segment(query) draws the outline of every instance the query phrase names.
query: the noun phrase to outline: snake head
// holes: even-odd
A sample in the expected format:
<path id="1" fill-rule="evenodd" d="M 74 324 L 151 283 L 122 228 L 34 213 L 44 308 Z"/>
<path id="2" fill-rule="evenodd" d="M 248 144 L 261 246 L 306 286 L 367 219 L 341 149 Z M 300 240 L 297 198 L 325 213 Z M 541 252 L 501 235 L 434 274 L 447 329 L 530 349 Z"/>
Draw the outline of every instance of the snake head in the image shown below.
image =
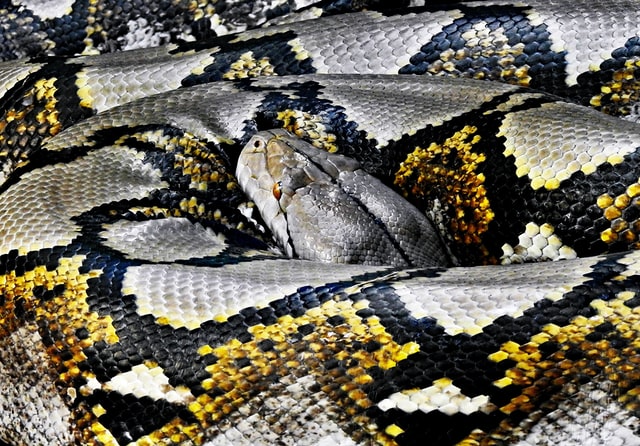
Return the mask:
<path id="1" fill-rule="evenodd" d="M 325 152 L 283 130 L 271 130 L 256 134 L 247 144 L 240 154 L 237 169 L 237 178 L 244 191 L 254 202 L 281 249 L 289 255 L 310 260 L 341 263 L 386 264 L 397 266 L 430 266 L 446 264 L 448 259 L 439 236 L 427 218 L 417 209 L 381 182 L 364 171 L 356 161 L 341 155 Z"/>

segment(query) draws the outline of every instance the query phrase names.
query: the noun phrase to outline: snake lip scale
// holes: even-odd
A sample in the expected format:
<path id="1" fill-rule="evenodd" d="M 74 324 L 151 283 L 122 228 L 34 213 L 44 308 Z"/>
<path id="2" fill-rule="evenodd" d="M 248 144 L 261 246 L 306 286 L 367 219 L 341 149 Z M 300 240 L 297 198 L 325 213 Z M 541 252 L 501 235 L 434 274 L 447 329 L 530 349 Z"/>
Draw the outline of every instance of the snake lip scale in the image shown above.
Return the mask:
<path id="1" fill-rule="evenodd" d="M 15 0 L 0 3 L 0 298 L 0 445 L 445 445 L 640 445 L 640 357 L 639 332 L 640 134 L 638 104 L 640 2 L 633 0 L 555 0 L 455 2 L 314 1 L 60 1 Z"/>

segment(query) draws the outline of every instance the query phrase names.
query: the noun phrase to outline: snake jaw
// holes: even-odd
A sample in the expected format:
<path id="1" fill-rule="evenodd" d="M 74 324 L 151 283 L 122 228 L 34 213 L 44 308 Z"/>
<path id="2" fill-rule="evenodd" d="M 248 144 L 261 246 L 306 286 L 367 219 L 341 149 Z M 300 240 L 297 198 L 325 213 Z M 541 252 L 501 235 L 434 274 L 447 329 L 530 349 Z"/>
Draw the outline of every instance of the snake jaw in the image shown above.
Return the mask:
<path id="1" fill-rule="evenodd" d="M 278 196 L 282 193 L 282 187 L 277 187 L 277 182 L 268 171 L 267 142 L 265 138 L 260 135 L 254 135 L 247 143 L 245 147 L 241 152 L 236 169 L 236 176 L 239 184 L 249 198 L 255 203 L 260 215 L 273 235 L 281 250 L 289 257 L 295 257 L 294 248 L 287 230 L 287 218 Z"/>

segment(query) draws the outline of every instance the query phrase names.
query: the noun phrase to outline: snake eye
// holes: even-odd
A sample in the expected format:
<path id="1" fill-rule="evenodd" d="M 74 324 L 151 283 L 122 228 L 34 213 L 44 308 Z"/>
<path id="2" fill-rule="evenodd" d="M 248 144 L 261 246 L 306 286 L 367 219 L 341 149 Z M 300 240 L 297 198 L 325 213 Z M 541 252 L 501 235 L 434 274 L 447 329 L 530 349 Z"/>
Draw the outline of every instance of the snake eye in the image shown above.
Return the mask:
<path id="1" fill-rule="evenodd" d="M 280 181 L 274 183 L 272 189 L 273 196 L 279 201 L 282 195 L 282 185 Z"/>

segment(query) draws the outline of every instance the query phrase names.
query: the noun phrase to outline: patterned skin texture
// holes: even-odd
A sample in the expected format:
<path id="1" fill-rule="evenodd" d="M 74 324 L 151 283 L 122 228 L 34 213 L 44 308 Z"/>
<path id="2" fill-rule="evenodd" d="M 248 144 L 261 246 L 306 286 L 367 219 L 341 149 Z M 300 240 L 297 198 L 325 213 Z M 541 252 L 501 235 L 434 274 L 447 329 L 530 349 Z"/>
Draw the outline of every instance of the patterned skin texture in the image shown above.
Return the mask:
<path id="1" fill-rule="evenodd" d="M 638 320 L 640 256 L 637 252 L 640 130 L 635 122 L 638 4 L 632 1 L 590 2 L 467 3 L 392 12 L 383 1 L 353 15 L 335 14 L 367 4 L 344 2 L 316 5 L 269 2 L 172 2 L 63 4 L 64 12 L 33 0 L 20 4 L 2 3 L 10 34 L 22 38 L 1 48 L 7 58 L 36 54 L 85 53 L 79 57 L 23 59 L 0 64 L 0 439 L 10 445 L 315 444 L 640 444 Z M 447 256 L 460 267 L 405 269 L 383 265 L 340 265 L 286 258 L 234 175 L 240 151 L 258 131 L 281 128 L 321 150 L 347 156 L 425 213 L 447 246 Z M 292 9 L 298 18 L 327 15 L 308 22 L 292 22 L 216 38 L 223 32 L 256 25 Z M 90 53 L 166 42 L 170 46 L 95 56 Z M 446 76 L 508 81 L 496 84 Z"/>

